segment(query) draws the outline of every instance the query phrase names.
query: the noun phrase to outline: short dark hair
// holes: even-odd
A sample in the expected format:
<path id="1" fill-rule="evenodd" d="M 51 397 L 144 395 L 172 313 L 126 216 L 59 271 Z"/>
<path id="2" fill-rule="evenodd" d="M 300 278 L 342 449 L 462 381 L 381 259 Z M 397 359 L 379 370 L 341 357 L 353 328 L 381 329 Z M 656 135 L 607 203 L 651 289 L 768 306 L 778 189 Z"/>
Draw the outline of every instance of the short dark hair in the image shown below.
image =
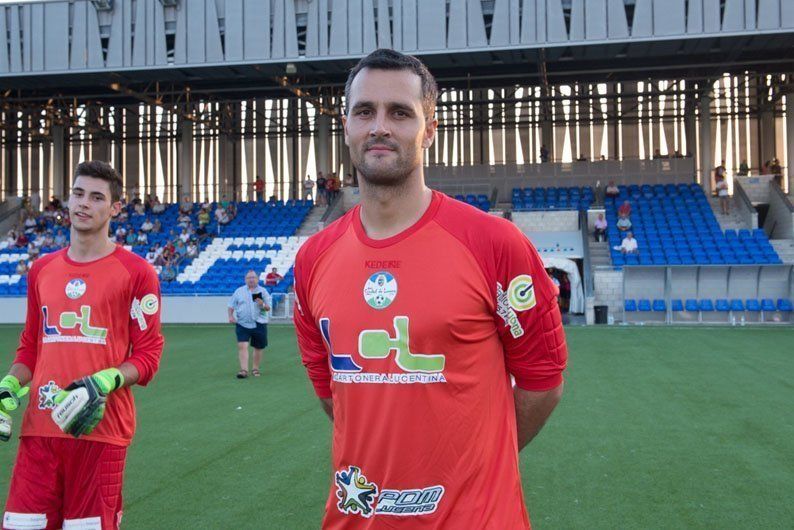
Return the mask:
<path id="1" fill-rule="evenodd" d="M 403 54 L 392 49 L 382 48 L 374 51 L 360 60 L 350 72 L 347 79 L 345 87 L 346 112 L 349 112 L 350 90 L 354 79 L 359 72 L 365 68 L 384 70 L 409 70 L 421 78 L 421 91 L 423 111 L 428 118 L 434 116 L 436 103 L 438 95 L 438 88 L 434 77 L 423 63 L 414 56 Z"/>
<path id="2" fill-rule="evenodd" d="M 120 200 L 123 189 L 123 184 L 122 179 L 118 172 L 109 164 L 102 161 L 92 160 L 82 162 L 77 165 L 74 174 L 74 180 L 81 176 L 100 179 L 108 182 L 110 189 L 112 202 L 116 202 Z"/>

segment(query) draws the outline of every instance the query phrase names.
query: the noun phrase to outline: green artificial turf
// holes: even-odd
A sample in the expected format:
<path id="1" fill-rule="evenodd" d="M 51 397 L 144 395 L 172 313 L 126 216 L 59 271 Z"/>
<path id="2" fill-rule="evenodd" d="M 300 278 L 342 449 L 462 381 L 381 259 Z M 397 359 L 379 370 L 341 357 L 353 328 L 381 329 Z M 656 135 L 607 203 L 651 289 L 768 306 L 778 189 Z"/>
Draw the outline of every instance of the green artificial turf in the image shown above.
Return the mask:
<path id="1" fill-rule="evenodd" d="M 522 454 L 522 474 L 531 519 L 535 529 L 582 528 L 790 528 L 794 519 L 794 504 L 789 500 L 794 487 L 794 415 L 790 414 L 794 400 L 794 328 L 655 328 L 569 328 L 570 363 L 564 399 L 539 437 Z M 151 387 L 136 389 L 139 429 L 129 454 L 126 475 L 124 529 L 187 528 L 193 529 L 318 528 L 330 480 L 329 445 L 331 426 L 317 404 L 298 359 L 292 327 L 272 326 L 262 379 L 237 380 L 233 333 L 228 326 L 167 326 L 167 345 L 160 373 Z M 16 441 L 0 446 L 0 490 L 5 498 Z M 0 345 L 7 365 L 16 346 L 19 327 L 0 327 Z"/>

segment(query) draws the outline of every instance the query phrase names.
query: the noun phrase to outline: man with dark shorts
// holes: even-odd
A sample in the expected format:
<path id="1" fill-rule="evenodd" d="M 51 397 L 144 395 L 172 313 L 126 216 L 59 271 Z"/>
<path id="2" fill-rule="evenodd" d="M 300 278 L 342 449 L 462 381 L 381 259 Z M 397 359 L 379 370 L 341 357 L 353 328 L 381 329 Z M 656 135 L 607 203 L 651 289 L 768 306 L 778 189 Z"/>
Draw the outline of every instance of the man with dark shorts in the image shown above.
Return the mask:
<path id="1" fill-rule="evenodd" d="M 249 342 L 253 349 L 252 376 L 257 377 L 261 376 L 260 367 L 262 352 L 267 345 L 267 332 L 268 312 L 271 307 L 271 297 L 267 290 L 259 284 L 259 277 L 255 271 L 249 270 L 245 277 L 245 284 L 237 289 L 233 294 L 228 305 L 228 312 L 229 322 L 235 324 L 240 368 L 236 378 L 243 379 L 248 377 Z"/>

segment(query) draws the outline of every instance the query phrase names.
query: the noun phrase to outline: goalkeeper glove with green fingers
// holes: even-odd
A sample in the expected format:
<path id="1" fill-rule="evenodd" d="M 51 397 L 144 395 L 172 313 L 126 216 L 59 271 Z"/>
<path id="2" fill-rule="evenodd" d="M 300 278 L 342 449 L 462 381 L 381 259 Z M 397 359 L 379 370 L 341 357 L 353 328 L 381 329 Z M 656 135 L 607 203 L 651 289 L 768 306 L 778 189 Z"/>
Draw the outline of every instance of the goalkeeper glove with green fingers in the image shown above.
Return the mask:
<path id="1" fill-rule="evenodd" d="M 0 441 L 4 442 L 9 440 L 11 436 L 12 426 L 12 421 L 11 417 L 8 413 L 18 408 L 21 398 L 29 392 L 29 386 L 21 387 L 18 379 L 14 376 L 9 374 L 4 377 L 0 382 Z"/>
<path id="2" fill-rule="evenodd" d="M 73 382 L 59 393 L 55 398 L 56 407 L 52 411 L 51 417 L 64 433 L 70 434 L 76 438 L 82 435 L 90 434 L 103 417 L 108 395 L 119 388 L 124 384 L 124 378 L 121 372 L 116 368 L 110 368 L 82 378 Z"/>

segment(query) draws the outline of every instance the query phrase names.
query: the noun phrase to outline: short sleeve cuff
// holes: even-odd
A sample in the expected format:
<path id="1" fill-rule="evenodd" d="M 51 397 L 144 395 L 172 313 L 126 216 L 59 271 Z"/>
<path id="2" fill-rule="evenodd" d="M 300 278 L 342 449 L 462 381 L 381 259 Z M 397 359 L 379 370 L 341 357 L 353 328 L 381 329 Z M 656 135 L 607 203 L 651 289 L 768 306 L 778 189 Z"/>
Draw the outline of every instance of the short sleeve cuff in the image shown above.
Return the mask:
<path id="1" fill-rule="evenodd" d="M 523 390 L 535 392 L 543 392 L 551 390 L 559 386 L 564 380 L 561 372 L 550 377 L 542 379 L 531 379 L 517 378 L 515 379 L 517 387 Z"/>
<path id="2" fill-rule="evenodd" d="M 36 354 L 28 352 L 18 352 L 14 361 L 14 363 L 22 364 L 27 367 L 32 374 L 34 372 L 36 363 Z"/>

